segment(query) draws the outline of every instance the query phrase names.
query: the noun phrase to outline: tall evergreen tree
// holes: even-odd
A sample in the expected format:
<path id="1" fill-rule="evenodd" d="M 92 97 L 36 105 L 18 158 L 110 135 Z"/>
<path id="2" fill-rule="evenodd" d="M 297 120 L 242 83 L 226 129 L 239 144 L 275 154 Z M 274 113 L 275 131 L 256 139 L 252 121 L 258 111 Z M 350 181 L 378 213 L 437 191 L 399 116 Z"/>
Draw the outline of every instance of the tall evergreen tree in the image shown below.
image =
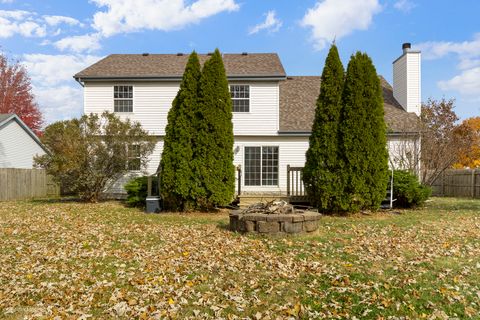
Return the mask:
<path id="1" fill-rule="evenodd" d="M 355 211 L 362 209 L 377 209 L 385 196 L 388 177 L 388 153 L 386 145 L 386 126 L 384 120 L 384 115 L 382 91 L 376 70 L 369 56 L 363 53 L 358 52 L 352 56 L 347 68 L 344 89 L 342 96 L 343 109 L 341 114 L 340 131 L 343 161 L 345 166 L 343 170 L 344 174 L 346 198 L 344 203 L 348 204 L 344 209 Z"/>
<path id="2" fill-rule="evenodd" d="M 198 205 L 205 209 L 210 209 L 218 205 L 228 205 L 233 199 L 235 188 L 235 175 L 233 161 L 233 142 L 232 105 L 224 65 L 218 48 L 204 65 L 199 87 L 199 110 L 196 116 L 196 130 L 194 142 L 194 151 L 195 193 Z"/>
<path id="3" fill-rule="evenodd" d="M 322 211 L 327 212 L 337 211 L 341 208 L 339 202 L 343 189 L 339 173 L 339 140 L 338 133 L 341 108 L 341 99 L 344 82 L 344 69 L 338 53 L 337 47 L 333 44 L 326 59 L 321 78 L 321 84 L 320 93 L 316 105 L 315 117 L 309 142 L 309 148 L 306 153 L 306 162 L 303 172 L 303 179 L 307 193 L 312 204 Z"/>
<path id="4" fill-rule="evenodd" d="M 179 89 L 168 115 L 168 123 L 166 127 L 166 132 L 163 151 L 160 164 L 161 174 L 160 187 L 163 200 L 165 205 L 168 209 L 185 211 L 195 206 L 195 198 L 193 192 L 194 182 L 192 162 L 193 158 L 193 151 L 192 147 L 193 139 L 195 129 L 193 125 L 197 108 L 198 92 L 198 88 L 201 75 L 201 67 L 197 54 L 193 51 L 187 63 Z"/>

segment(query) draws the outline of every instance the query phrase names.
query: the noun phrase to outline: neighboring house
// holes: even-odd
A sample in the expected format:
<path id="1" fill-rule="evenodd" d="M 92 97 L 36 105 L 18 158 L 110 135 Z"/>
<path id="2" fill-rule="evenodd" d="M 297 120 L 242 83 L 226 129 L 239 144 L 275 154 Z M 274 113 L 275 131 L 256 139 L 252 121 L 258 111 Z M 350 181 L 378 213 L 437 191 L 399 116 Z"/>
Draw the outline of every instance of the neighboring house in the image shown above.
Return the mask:
<path id="1" fill-rule="evenodd" d="M 33 159 L 35 155 L 43 155 L 47 152 L 37 136 L 33 133 L 17 115 L 13 114 L 0 114 L 0 168 L 18 168 L 29 169 L 33 168 Z"/>
<path id="2" fill-rule="evenodd" d="M 260 193 L 287 193 L 287 179 L 291 184 L 297 183 L 293 177 L 287 178 L 287 166 L 303 167 L 315 110 L 315 104 L 320 88 L 320 76 L 287 76 L 277 53 L 243 53 L 239 54 L 224 54 L 223 58 L 233 102 L 234 148 L 234 164 L 241 169 L 241 192 Z M 112 54 L 73 76 L 84 88 L 84 113 L 100 113 L 106 110 L 117 113 L 121 117 L 139 121 L 146 130 L 159 138 L 146 170 L 153 174 L 158 167 L 162 151 L 168 112 L 179 88 L 179 84 L 188 58 L 186 54 Z M 419 148 L 418 117 L 420 110 L 420 52 L 410 50 L 409 44 L 404 44 L 403 53 L 394 63 L 394 88 L 381 78 L 385 104 L 385 119 L 388 126 L 388 144 L 393 164 L 398 147 L 406 142 L 409 148 Z M 210 55 L 199 55 L 202 65 Z M 122 192 L 120 182 L 112 192 Z"/>

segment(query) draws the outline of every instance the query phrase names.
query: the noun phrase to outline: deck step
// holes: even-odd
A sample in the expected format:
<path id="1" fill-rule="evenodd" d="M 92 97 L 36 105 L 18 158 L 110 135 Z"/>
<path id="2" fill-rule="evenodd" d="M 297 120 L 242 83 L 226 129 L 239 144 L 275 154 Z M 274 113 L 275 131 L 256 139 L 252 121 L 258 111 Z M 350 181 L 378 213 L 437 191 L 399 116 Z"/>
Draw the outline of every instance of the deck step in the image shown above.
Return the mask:
<path id="1" fill-rule="evenodd" d="M 288 202 L 288 197 L 285 195 L 274 195 L 276 194 L 268 195 L 250 195 L 246 194 L 248 195 L 243 195 L 239 196 L 239 201 L 240 199 L 239 206 L 242 208 L 246 207 L 253 204 L 261 202 L 266 202 L 278 200 L 283 200 Z"/>

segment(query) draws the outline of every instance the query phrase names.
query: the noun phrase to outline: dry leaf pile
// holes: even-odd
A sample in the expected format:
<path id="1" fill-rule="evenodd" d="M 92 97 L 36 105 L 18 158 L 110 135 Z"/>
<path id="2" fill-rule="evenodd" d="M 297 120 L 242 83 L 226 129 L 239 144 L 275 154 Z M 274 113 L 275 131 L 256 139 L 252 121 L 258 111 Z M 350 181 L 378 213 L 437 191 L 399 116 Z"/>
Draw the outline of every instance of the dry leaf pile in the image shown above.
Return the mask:
<path id="1" fill-rule="evenodd" d="M 436 199 L 437 207 L 397 215 L 377 214 L 366 217 L 327 217 L 321 220 L 319 231 L 314 235 L 282 238 L 278 237 L 243 236 L 227 230 L 228 214 L 148 215 L 113 202 L 97 204 L 33 202 L 4 202 L 0 207 L 0 318 L 70 319 L 109 318 L 162 319 L 308 319 L 320 318 L 343 319 L 418 319 L 479 318 L 480 308 L 480 202 L 450 202 Z"/>

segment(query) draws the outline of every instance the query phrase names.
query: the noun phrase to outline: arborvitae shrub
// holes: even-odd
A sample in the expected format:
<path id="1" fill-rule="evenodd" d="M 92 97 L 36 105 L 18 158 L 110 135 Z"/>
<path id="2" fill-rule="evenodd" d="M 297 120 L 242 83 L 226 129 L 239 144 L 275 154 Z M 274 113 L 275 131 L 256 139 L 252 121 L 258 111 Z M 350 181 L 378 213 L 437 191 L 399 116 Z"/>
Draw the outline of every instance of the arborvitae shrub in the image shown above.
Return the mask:
<path id="1" fill-rule="evenodd" d="M 161 176 L 161 193 L 165 207 L 170 210 L 186 211 L 196 206 L 194 191 L 195 185 L 192 163 L 193 159 L 193 137 L 196 133 L 195 123 L 198 107 L 197 103 L 198 99 L 198 87 L 201 74 L 200 62 L 196 53 L 192 52 L 187 63 L 180 87 L 176 97 L 173 102 L 168 114 L 168 123 L 166 127 L 166 132 L 163 151 L 160 164 Z"/>
<path id="2" fill-rule="evenodd" d="M 340 125 L 340 133 L 342 162 L 344 166 L 341 173 L 345 184 L 345 198 L 343 199 L 344 209 L 350 211 L 357 211 L 363 209 L 378 209 L 386 194 L 386 186 L 388 174 L 388 153 L 386 143 L 386 126 L 384 120 L 383 97 L 379 78 L 371 60 L 366 54 L 357 52 L 350 60 L 347 70 L 342 98 L 342 109 Z"/>
<path id="3" fill-rule="evenodd" d="M 303 179 L 311 204 L 318 208 L 321 212 L 333 212 L 341 209 L 340 199 L 342 199 L 343 187 L 339 173 L 341 156 L 338 154 L 341 150 L 339 148 L 339 124 L 341 108 L 341 100 L 344 83 L 344 69 L 338 53 L 337 47 L 332 45 L 325 62 L 325 66 L 322 73 L 320 93 L 316 105 L 315 117 L 309 142 L 309 148 L 306 153 L 306 162 L 303 171 Z"/>
<path id="4" fill-rule="evenodd" d="M 195 178 L 195 187 L 194 192 L 197 205 L 204 209 L 210 209 L 216 206 L 227 205 L 233 200 L 235 189 L 235 171 L 233 163 L 233 143 L 232 104 L 226 74 L 221 55 L 218 48 L 209 60 L 205 62 L 200 80 L 198 101 L 199 107 L 195 120 L 195 129 L 193 156 L 193 162 Z"/>

